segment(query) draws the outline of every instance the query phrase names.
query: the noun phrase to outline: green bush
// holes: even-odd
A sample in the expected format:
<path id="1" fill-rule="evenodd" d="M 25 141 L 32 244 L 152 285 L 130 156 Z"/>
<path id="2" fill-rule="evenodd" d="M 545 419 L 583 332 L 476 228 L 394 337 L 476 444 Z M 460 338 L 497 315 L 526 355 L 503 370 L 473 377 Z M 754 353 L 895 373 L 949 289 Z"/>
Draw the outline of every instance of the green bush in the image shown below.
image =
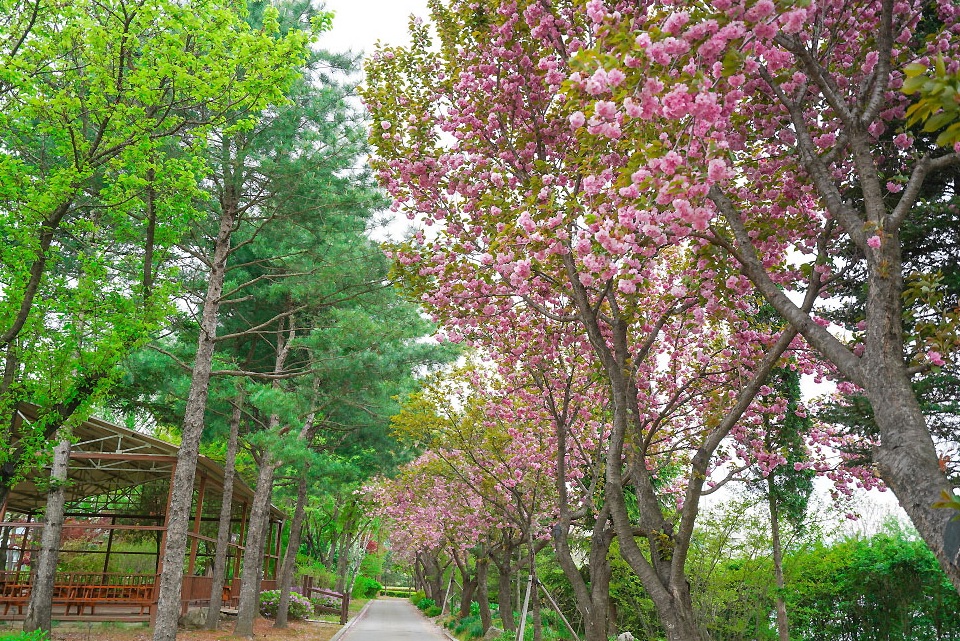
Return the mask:
<path id="1" fill-rule="evenodd" d="M 432 605 L 423 611 L 427 617 L 433 617 L 438 616 L 441 612 L 440 606 Z"/>
<path id="2" fill-rule="evenodd" d="M 478 638 L 482 637 L 484 633 L 482 621 L 478 619 L 470 623 L 466 628 L 466 633 L 469 638 Z"/>
<path id="3" fill-rule="evenodd" d="M 318 587 L 331 589 L 335 585 L 336 579 L 336 575 L 325 567 L 322 563 L 312 558 L 305 555 L 297 555 L 297 572 L 299 576 L 308 576 L 314 578 L 314 585 Z"/>
<path id="4" fill-rule="evenodd" d="M 315 613 L 319 614 L 323 612 L 320 608 L 332 608 L 338 610 L 342 607 L 342 602 L 338 599 L 334 597 L 326 595 L 321 595 L 310 599 L 312 605 Z"/>
<path id="5" fill-rule="evenodd" d="M 425 598 L 425 594 L 422 590 L 418 590 L 410 596 L 410 600 L 415 606 L 419 607 L 419 602 Z"/>
<path id="6" fill-rule="evenodd" d="M 352 596 L 356 598 L 374 598 L 383 587 L 379 582 L 374 579 L 364 576 L 358 576 L 354 582 Z"/>
<path id="7" fill-rule="evenodd" d="M 478 638 L 483 636 L 483 631 L 482 622 L 479 616 L 479 610 L 477 613 L 454 622 L 454 626 L 453 630 L 456 635 L 464 635 L 468 638 Z"/>
<path id="8" fill-rule="evenodd" d="M 314 611 L 313 605 L 308 598 L 296 592 L 291 591 L 290 595 L 288 611 L 288 618 L 301 620 L 309 617 Z M 276 618 L 279 606 L 280 598 L 280 590 L 261 591 L 260 598 L 260 614 L 269 618 Z"/>
<path id="9" fill-rule="evenodd" d="M 0 641 L 47 641 L 48 637 L 46 632 L 42 630 L 31 631 L 33 632 L 13 631 L 0 633 Z"/>
<path id="10" fill-rule="evenodd" d="M 416 603 L 416 607 L 424 611 L 428 608 L 437 605 L 434 599 L 423 597 Z"/>

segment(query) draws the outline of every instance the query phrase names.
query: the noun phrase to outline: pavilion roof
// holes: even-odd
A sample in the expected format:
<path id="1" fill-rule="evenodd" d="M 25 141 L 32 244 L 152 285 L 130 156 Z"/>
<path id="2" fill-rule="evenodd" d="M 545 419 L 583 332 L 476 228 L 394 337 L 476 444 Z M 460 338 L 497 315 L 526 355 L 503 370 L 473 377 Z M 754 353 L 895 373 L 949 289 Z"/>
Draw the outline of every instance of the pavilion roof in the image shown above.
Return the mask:
<path id="1" fill-rule="evenodd" d="M 144 485 L 151 482 L 170 478 L 179 450 L 177 446 L 149 435 L 112 424 L 98 418 L 89 418 L 73 429 L 74 443 L 72 447 L 66 498 L 68 504 L 80 501 L 86 498 Z M 36 483 L 48 475 L 47 469 L 32 472 L 12 489 L 8 498 L 7 509 L 24 513 L 34 513 L 45 505 L 46 496 Z M 208 457 L 200 456 L 197 465 L 197 475 L 206 477 L 208 482 L 222 488 L 224 471 L 221 465 Z M 233 502 L 245 501 L 249 503 L 253 497 L 252 488 L 235 476 Z M 23 421 L 31 423 L 37 420 L 39 407 L 21 403 L 18 412 Z M 281 512 L 273 507 L 274 516 L 281 516 Z"/>

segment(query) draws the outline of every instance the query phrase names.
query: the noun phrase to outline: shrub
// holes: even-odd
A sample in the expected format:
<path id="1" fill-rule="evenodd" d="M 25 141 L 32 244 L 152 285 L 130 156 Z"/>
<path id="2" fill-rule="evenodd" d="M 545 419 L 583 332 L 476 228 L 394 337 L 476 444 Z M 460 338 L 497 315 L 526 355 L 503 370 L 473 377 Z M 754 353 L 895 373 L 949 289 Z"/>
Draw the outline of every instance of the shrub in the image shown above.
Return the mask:
<path id="1" fill-rule="evenodd" d="M 425 598 L 425 594 L 422 590 L 418 590 L 410 596 L 410 600 L 415 606 L 419 607 L 419 602 Z"/>
<path id="2" fill-rule="evenodd" d="M 293 619 L 305 619 L 314 613 L 314 606 L 308 598 L 296 592 L 291 591 L 290 595 L 288 611 L 288 618 Z M 260 614 L 269 618 L 276 618 L 279 606 L 280 598 L 280 590 L 271 590 L 260 593 Z"/>
<path id="3" fill-rule="evenodd" d="M 362 575 L 355 578 L 352 595 L 357 598 L 374 598 L 384 586 L 374 579 Z"/>
<path id="4" fill-rule="evenodd" d="M 42 630 L 36 630 L 31 632 L 13 631 L 0 633 L 0 640 L 5 641 L 48 641 L 48 636 L 46 632 Z"/>
<path id="5" fill-rule="evenodd" d="M 424 611 L 428 608 L 435 606 L 436 604 L 435 600 L 430 598 L 423 597 L 416 603 L 416 607 Z"/>
<path id="6" fill-rule="evenodd" d="M 484 633 L 482 621 L 478 619 L 471 622 L 466 628 L 466 633 L 469 638 L 478 638 L 482 637 Z"/>
<path id="7" fill-rule="evenodd" d="M 442 613 L 440 607 L 435 605 L 431 605 L 423 611 L 427 617 L 433 617 L 437 616 Z"/>
<path id="8" fill-rule="evenodd" d="M 299 576 L 308 576 L 313 578 L 314 582 L 317 587 L 332 588 L 336 581 L 336 575 L 325 567 L 322 563 L 304 555 L 297 555 L 297 572 Z"/>
<path id="9" fill-rule="evenodd" d="M 314 613 L 321 613 L 320 607 L 332 608 L 338 610 L 341 606 L 341 600 L 331 596 L 322 595 L 310 599 Z"/>

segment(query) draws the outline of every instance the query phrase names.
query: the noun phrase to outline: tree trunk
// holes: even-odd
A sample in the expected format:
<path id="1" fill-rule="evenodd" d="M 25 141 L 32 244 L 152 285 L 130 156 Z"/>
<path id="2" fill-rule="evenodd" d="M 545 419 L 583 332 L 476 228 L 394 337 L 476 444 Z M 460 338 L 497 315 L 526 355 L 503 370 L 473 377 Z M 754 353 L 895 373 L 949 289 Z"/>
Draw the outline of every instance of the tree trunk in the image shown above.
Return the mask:
<path id="1" fill-rule="evenodd" d="M 783 594 L 785 584 L 783 570 L 783 564 L 777 503 L 772 475 L 767 477 L 767 493 L 771 524 L 771 535 L 775 581 L 777 589 L 776 601 L 777 623 L 778 634 L 781 641 L 790 641 L 789 634 L 789 628 L 785 600 Z"/>
<path id="2" fill-rule="evenodd" d="M 231 236 L 236 213 L 234 207 L 223 207 L 208 280 L 208 285 L 201 315 L 198 345 L 184 417 L 181 440 L 170 495 L 166 534 L 153 639 L 157 641 L 175 641 L 181 605 L 181 589 L 184 572 L 184 562 L 190 518 L 190 509 L 210 381 L 217 331 L 220 301 L 223 291 L 226 263 L 230 250 Z"/>
<path id="3" fill-rule="evenodd" d="M 533 641 L 543 641 L 543 628 L 541 612 L 539 581 L 535 574 L 531 590 L 531 608 L 533 627 L 534 632 L 533 637 Z"/>
<path id="4" fill-rule="evenodd" d="M 226 581 L 226 569 L 232 523 L 232 501 L 236 459 L 238 448 L 242 401 L 238 398 L 233 404 L 225 462 L 222 501 L 212 576 L 210 602 L 206 624 L 207 630 L 217 630 L 219 623 L 219 614 L 222 607 L 223 588 Z"/>
<path id="5" fill-rule="evenodd" d="M 469 578 L 462 577 L 463 581 L 463 585 L 461 593 L 460 614 L 460 618 L 464 618 L 470 616 L 471 612 L 470 609 L 477 586 L 477 582 L 475 577 Z"/>
<path id="6" fill-rule="evenodd" d="M 262 457 L 248 528 L 241 579 L 241 590 L 237 620 L 234 631 L 234 636 L 253 637 L 253 623 L 259 612 L 259 598 L 268 528 L 270 521 L 270 502 L 277 463 L 268 449 Z"/>
<path id="7" fill-rule="evenodd" d="M 484 555 L 476 559 L 476 568 L 477 598 L 483 633 L 485 634 L 492 625 L 492 616 L 489 601 L 488 574 L 490 560 L 488 556 Z"/>
<path id="8" fill-rule="evenodd" d="M 908 380 L 901 373 L 901 380 L 893 382 L 891 374 L 886 385 L 879 381 L 870 381 L 866 389 L 881 435 L 881 444 L 874 454 L 881 477 L 894 494 L 924 540 L 936 556 L 941 566 L 957 590 L 960 590 L 960 522 L 951 519 L 957 514 L 955 510 L 933 508 L 933 504 L 941 500 L 943 493 L 952 494 L 952 489 L 939 465 L 939 459 L 925 421 Z M 865 368 L 871 371 L 867 378 L 884 375 L 881 368 L 875 373 L 872 368 Z"/>
<path id="9" fill-rule="evenodd" d="M 442 581 L 442 570 L 437 556 L 438 552 L 428 551 L 422 554 L 425 590 L 426 597 L 433 599 L 439 607 L 442 602 L 444 594 L 444 587 Z"/>
<path id="10" fill-rule="evenodd" d="M 29 601 L 23 626 L 25 632 L 40 630 L 50 633 L 52 621 L 52 604 L 59 549 L 65 509 L 65 486 L 67 481 L 71 444 L 68 439 L 63 439 L 54 449 L 54 453 L 50 478 L 50 488 L 48 492 L 45 515 L 45 524 L 42 532 L 40 548 Z"/>
<path id="11" fill-rule="evenodd" d="M 517 624 L 514 615 L 514 610 L 511 567 L 512 567 L 509 549 L 504 556 L 506 561 L 502 562 L 495 559 L 494 562 L 498 569 L 498 599 L 500 618 L 504 631 L 516 632 Z"/>
<path id="12" fill-rule="evenodd" d="M 274 475 L 277 465 L 268 449 L 262 457 L 256 490 L 253 500 L 253 505 L 247 529 L 248 533 L 245 548 L 241 578 L 241 591 L 238 609 L 238 617 L 233 636 L 253 637 L 253 623 L 259 612 L 259 603 L 260 583 L 262 579 L 267 533 L 270 521 L 270 502 L 272 494 Z"/>
<path id="13" fill-rule="evenodd" d="M 281 592 L 277 616 L 274 627 L 279 628 L 287 628 L 290 593 L 296 562 L 296 556 L 300 546 L 301 531 L 305 514 L 305 509 L 308 497 L 307 492 L 308 487 L 307 476 L 310 466 L 306 466 L 303 470 L 299 480 L 297 498 L 295 509 L 286 550 L 281 568 L 279 588 Z"/>
<path id="14" fill-rule="evenodd" d="M 349 531 L 343 531 L 341 534 L 338 547 L 337 570 L 337 576 L 335 592 L 345 593 L 347 586 L 347 577 L 349 569 L 349 554 L 351 538 Z"/>

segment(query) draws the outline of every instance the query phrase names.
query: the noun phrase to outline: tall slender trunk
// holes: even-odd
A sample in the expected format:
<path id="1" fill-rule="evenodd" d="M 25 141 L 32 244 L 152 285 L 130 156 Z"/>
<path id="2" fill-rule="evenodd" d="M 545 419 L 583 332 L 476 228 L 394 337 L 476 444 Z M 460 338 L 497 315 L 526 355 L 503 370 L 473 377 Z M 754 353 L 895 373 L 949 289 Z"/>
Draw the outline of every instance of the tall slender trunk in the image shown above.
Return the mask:
<path id="1" fill-rule="evenodd" d="M 274 627 L 279 628 L 287 627 L 290 594 L 296 562 L 296 556 L 300 546 L 300 541 L 307 500 L 308 479 L 309 465 L 302 470 L 298 485 L 297 499 L 286 549 L 280 573 L 280 583 L 279 588 L 281 592 L 277 616 Z"/>
<path id="2" fill-rule="evenodd" d="M 567 442 L 568 434 L 566 407 L 554 414 L 554 421 L 557 437 L 556 464 L 557 468 L 556 485 L 559 501 L 559 523 L 554 527 L 552 541 L 556 558 L 572 589 L 578 611 L 583 622 L 586 641 L 605 641 L 610 630 L 608 619 L 610 596 L 609 586 L 611 571 L 607 557 L 613 536 L 609 504 L 605 504 L 595 516 L 589 551 L 589 585 L 582 575 L 569 545 L 569 533 L 573 523 L 568 487 L 566 462 L 568 454 Z M 612 631 L 616 633 L 615 622 Z M 600 481 L 595 476 L 595 484 Z M 603 469 L 597 464 L 597 470 Z"/>
<path id="3" fill-rule="evenodd" d="M 222 607 L 223 590 L 226 580 L 226 570 L 232 522 L 232 505 L 236 458 L 238 450 L 239 432 L 242 410 L 242 399 L 238 398 L 234 403 L 229 425 L 230 429 L 224 467 L 224 476 L 221 508 L 211 586 L 210 603 L 206 623 L 207 630 L 217 630 L 219 623 L 219 614 Z"/>
<path id="4" fill-rule="evenodd" d="M 241 591 L 238 609 L 238 618 L 234 630 L 234 636 L 253 637 L 253 623 L 259 613 L 259 597 L 270 516 L 271 501 L 275 472 L 282 462 L 276 458 L 268 445 L 259 462 L 259 473 L 250 516 L 241 577 Z M 296 324 L 292 315 L 288 320 L 289 326 L 285 330 L 282 322 L 277 334 L 276 356 L 273 370 L 273 374 L 281 374 L 285 369 L 286 360 L 290 353 L 296 333 Z M 276 431 L 280 423 L 279 415 L 271 414 L 266 429 L 271 432 Z M 273 384 L 274 388 L 279 388 L 279 383 L 276 379 Z"/>
<path id="5" fill-rule="evenodd" d="M 349 567 L 349 554 L 351 539 L 352 538 L 349 532 L 345 530 L 341 533 L 338 546 L 337 567 L 337 575 L 335 592 L 345 593 L 347 586 L 347 582 Z"/>
<path id="6" fill-rule="evenodd" d="M 767 479 L 767 493 L 770 516 L 772 546 L 775 582 L 777 588 L 776 603 L 776 613 L 778 634 L 781 641 L 789 641 L 789 629 L 785 599 L 783 595 L 785 584 L 783 570 L 783 563 L 780 533 L 778 509 L 772 474 Z"/>
<path id="7" fill-rule="evenodd" d="M 280 572 L 279 580 L 280 598 L 277 617 L 275 624 L 275 628 L 283 628 L 287 627 L 290 594 L 296 563 L 296 556 L 299 550 L 305 515 L 305 510 L 308 497 L 308 480 L 310 465 L 307 461 L 300 471 L 297 496 L 289 537 Z M 311 412 L 300 432 L 298 439 L 305 447 L 309 447 L 320 425 L 315 420 L 315 412 Z M 313 392 L 313 405 L 315 409 L 320 383 L 319 377 L 314 381 Z"/>
<path id="8" fill-rule="evenodd" d="M 169 509 L 154 632 L 153 641 L 175 641 L 181 605 L 181 591 L 191 503 L 200 443 L 203 427 L 216 340 L 219 311 L 236 212 L 234 206 L 224 206 L 222 210 L 200 321 L 198 344 L 184 416 L 181 443 L 178 451 L 177 462 L 170 492 Z"/>
<path id="9" fill-rule="evenodd" d="M 270 505 L 275 471 L 278 465 L 268 449 L 261 458 L 260 469 L 249 522 L 241 578 L 241 589 L 237 620 L 234 631 L 234 636 L 253 638 L 253 623 L 259 612 L 259 603 L 260 585 L 263 573 L 263 563 L 270 519 Z"/>
<path id="10" fill-rule="evenodd" d="M 65 510 L 65 486 L 67 481 L 71 443 L 65 438 L 55 447 L 50 478 L 51 485 L 47 495 L 45 519 L 37 565 L 23 627 L 24 632 L 40 630 L 50 633 L 52 621 L 52 604 L 59 549 Z"/>

